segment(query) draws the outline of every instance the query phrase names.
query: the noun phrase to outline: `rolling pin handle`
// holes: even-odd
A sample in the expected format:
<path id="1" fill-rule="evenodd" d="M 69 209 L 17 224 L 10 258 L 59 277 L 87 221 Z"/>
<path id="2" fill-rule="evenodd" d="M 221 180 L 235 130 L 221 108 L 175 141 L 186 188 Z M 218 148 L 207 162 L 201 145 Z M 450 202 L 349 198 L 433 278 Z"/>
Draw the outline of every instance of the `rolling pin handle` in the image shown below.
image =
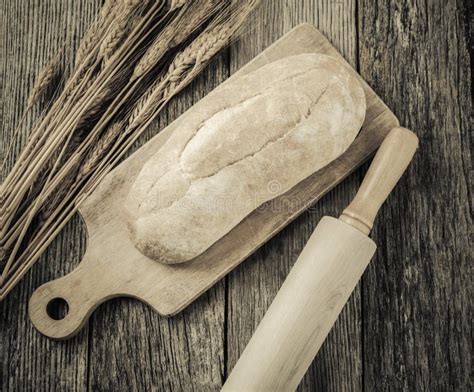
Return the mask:
<path id="1" fill-rule="evenodd" d="M 418 138 L 413 132 L 405 128 L 399 127 L 395 127 L 388 134 L 382 143 L 375 156 L 363 181 L 355 197 L 348 207 L 345 209 L 339 219 L 349 224 L 367 235 L 370 233 L 376 216 L 380 208 L 390 193 L 405 171 L 412 159 L 418 146 Z"/>

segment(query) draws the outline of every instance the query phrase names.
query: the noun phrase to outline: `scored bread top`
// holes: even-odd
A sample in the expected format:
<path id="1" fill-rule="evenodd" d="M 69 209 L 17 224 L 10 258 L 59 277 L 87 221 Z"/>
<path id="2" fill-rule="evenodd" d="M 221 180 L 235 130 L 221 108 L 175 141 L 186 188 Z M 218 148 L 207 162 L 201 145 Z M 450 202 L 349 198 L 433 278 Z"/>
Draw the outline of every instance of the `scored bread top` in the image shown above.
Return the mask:
<path id="1" fill-rule="evenodd" d="M 269 64 L 220 86 L 178 119 L 177 129 L 159 151 L 146 162 L 130 191 L 125 204 L 131 236 L 136 247 L 147 257 L 168 264 L 178 263 L 194 259 L 226 234 L 250 213 L 267 201 L 279 196 L 338 157 L 350 146 L 363 124 L 366 106 L 364 92 L 353 71 L 336 59 L 326 55 L 308 53 L 289 57 Z"/>

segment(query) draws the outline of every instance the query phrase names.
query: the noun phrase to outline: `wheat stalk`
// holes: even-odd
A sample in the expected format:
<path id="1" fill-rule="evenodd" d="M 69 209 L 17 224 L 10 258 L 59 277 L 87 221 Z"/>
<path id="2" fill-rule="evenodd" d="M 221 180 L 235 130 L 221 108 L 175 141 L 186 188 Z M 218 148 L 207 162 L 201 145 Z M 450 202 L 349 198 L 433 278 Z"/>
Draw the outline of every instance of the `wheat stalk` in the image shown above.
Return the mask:
<path id="1" fill-rule="evenodd" d="M 80 124 L 80 115 L 87 116 L 87 112 L 85 108 L 90 106 L 94 101 L 94 96 L 99 103 L 101 98 L 96 91 L 91 97 L 87 93 L 76 105 L 76 109 L 72 111 L 73 115 L 69 115 L 68 111 L 62 111 L 63 114 L 68 113 L 66 117 L 67 122 L 60 126 L 58 121 L 54 124 L 58 130 L 52 133 L 48 140 L 47 148 L 40 150 L 40 156 L 30 154 L 34 156 L 33 160 L 23 167 L 31 168 L 23 175 L 28 177 L 23 181 L 18 183 L 20 187 L 9 194 L 7 198 L 2 197 L 2 216 L 7 215 L 5 228 L 8 226 L 14 217 L 13 213 L 21 201 L 25 193 L 30 187 L 35 176 L 39 171 L 42 165 L 62 142 L 66 136 L 72 132 L 74 124 Z M 54 185 L 58 182 L 62 180 L 76 163 L 77 157 L 73 157 L 61 170 L 55 178 Z M 52 185 L 40 191 L 42 195 L 44 192 L 47 196 L 53 190 Z M 106 78 L 102 78 L 102 82 L 108 82 L 113 84 L 114 79 L 113 74 Z M 152 15 L 160 9 L 160 5 L 158 3 L 155 8 L 150 10 Z M 104 91 L 96 83 L 92 90 Z M 39 141 L 45 142 L 44 135 Z M 94 112 L 91 108 L 88 113 Z M 123 61 L 126 62 L 126 55 Z M 48 181 L 45 185 L 49 185 Z M 80 70 L 75 73 L 80 73 Z M 7 206 L 5 210 L 4 206 Z"/>
<path id="2" fill-rule="evenodd" d="M 87 62 L 83 62 L 75 71 L 66 85 L 62 94 L 54 103 L 48 113 L 39 124 L 37 124 L 27 146 L 18 159 L 18 164 L 15 165 L 7 177 L 2 187 L 0 200 L 5 201 L 5 192 L 10 189 L 9 184 L 15 180 L 19 183 L 18 179 L 21 175 L 25 175 L 25 169 L 31 166 L 30 157 L 37 157 L 36 152 L 40 151 L 46 140 L 55 136 L 46 130 L 51 129 L 55 133 L 63 132 L 64 128 L 60 126 L 60 120 L 68 119 L 72 119 L 72 113 L 76 116 L 77 112 L 71 112 L 73 103 L 77 107 L 84 103 L 86 98 L 80 99 L 75 102 L 73 98 L 79 96 L 79 89 L 84 87 L 83 79 L 91 76 L 90 72 L 91 62 L 95 55 L 93 51 L 87 55 Z M 162 7 L 162 2 L 156 1 L 149 11 L 149 16 L 151 20 Z M 126 47 L 123 51 L 122 64 L 111 64 L 111 69 L 123 65 L 128 59 Z M 84 89 L 83 92 L 89 93 L 89 89 Z M 100 42 L 101 35 L 95 39 Z M 136 33 L 143 34 L 143 30 Z M 102 83 L 106 77 L 101 78 Z M 92 90 L 97 84 L 94 86 L 90 86 Z M 145 25 L 142 29 L 146 29 Z"/>
<path id="3" fill-rule="evenodd" d="M 170 65 L 167 72 L 159 82 L 155 83 L 151 89 L 146 93 L 138 103 L 130 118 L 129 128 L 138 128 L 147 122 L 162 103 L 178 93 L 187 85 L 186 80 L 191 78 L 201 71 L 211 58 L 219 51 L 226 46 L 232 32 L 230 28 L 225 26 L 220 26 L 204 32 L 183 51 L 178 54 Z"/>
<path id="4" fill-rule="evenodd" d="M 3 206 L 6 202 L 5 190 L 10 190 L 10 199 L 13 195 L 22 193 L 30 184 L 24 184 L 19 190 L 17 185 L 22 183 L 18 180 L 20 176 L 25 175 L 26 168 L 34 168 L 29 171 L 34 175 L 36 164 L 40 159 L 48 159 L 42 153 L 41 149 L 47 139 L 54 140 L 55 134 L 62 132 L 66 135 L 74 121 L 81 112 L 73 108 L 83 107 L 90 96 L 89 92 L 92 92 L 112 77 L 103 76 L 95 83 L 84 83 L 84 79 L 96 78 L 94 74 L 90 72 L 98 49 L 97 44 L 93 51 L 88 54 L 86 58 L 75 71 L 71 78 L 67 83 L 62 94 L 53 105 L 48 114 L 39 125 L 37 125 L 27 146 L 18 159 L 19 164 L 15 165 L 7 177 L 3 185 L 0 200 L 2 204 L 0 211 L 4 210 Z M 111 63 L 109 68 L 105 69 L 103 74 L 109 75 L 110 70 L 121 67 L 129 61 L 129 56 L 127 53 L 127 48 L 122 48 L 121 64 Z M 148 23 L 160 12 L 164 2 L 156 1 L 149 10 L 148 15 Z M 137 31 L 135 35 L 145 35 L 143 31 L 147 29 L 145 17 L 141 31 Z M 17 187 L 12 189 L 8 186 L 16 181 Z M 84 96 L 76 101 L 76 97 L 80 96 L 80 92 L 85 92 Z M 138 40 L 129 39 L 129 41 L 140 43 L 143 37 Z M 45 131 L 49 129 L 54 130 L 53 134 Z M 69 120 L 66 125 L 60 122 Z M 10 207 L 14 209 L 15 205 Z M 40 152 L 39 156 L 36 152 Z"/>

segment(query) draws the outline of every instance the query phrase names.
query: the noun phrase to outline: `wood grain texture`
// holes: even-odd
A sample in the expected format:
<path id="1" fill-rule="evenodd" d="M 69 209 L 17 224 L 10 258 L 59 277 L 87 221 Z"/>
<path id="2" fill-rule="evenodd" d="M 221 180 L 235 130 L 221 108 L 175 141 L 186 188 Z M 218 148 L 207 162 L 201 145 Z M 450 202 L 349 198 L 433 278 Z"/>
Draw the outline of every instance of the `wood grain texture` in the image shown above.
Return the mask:
<path id="1" fill-rule="evenodd" d="M 472 211 L 470 134 L 472 120 L 470 60 L 468 50 L 469 29 L 466 12 L 468 1 L 386 1 L 266 0 L 259 13 L 261 25 L 230 52 L 238 51 L 239 59 L 231 61 L 233 71 L 298 23 L 306 20 L 317 25 L 356 67 L 400 118 L 402 124 L 414 130 L 421 139 L 421 149 L 414 164 L 383 209 L 373 234 L 380 249 L 363 280 L 363 291 L 356 289 L 301 385 L 300 391 L 471 390 L 470 323 L 472 316 L 470 280 Z M 222 281 L 176 318 L 164 319 L 135 300 L 114 300 L 100 307 L 83 333 L 68 342 L 53 342 L 39 335 L 28 320 L 26 306 L 33 289 L 72 270 L 84 249 L 85 232 L 79 219 L 72 222 L 42 258 L 0 306 L 0 390 L 201 390 L 216 390 L 232 367 L 322 215 L 338 215 L 353 196 L 364 169 L 354 174 L 238 268 L 226 282 Z M 0 55 L 1 91 L 0 159 L 4 156 L 35 74 L 63 42 L 78 44 L 80 33 L 96 13 L 100 0 L 0 0 Z M 167 124 L 198 98 L 185 93 L 156 126 Z M 213 83 L 212 71 L 197 86 L 193 94 L 204 95 Z M 24 144 L 30 126 L 24 125 L 15 152 Z M 229 73 L 226 55 L 218 65 L 220 76 Z M 157 130 L 153 126 L 145 139 Z"/>
<path id="2" fill-rule="evenodd" d="M 359 5 L 360 47 L 361 73 L 400 118 L 400 123 L 416 132 L 420 140 L 420 148 L 406 176 L 389 199 L 378 219 L 372 236 L 379 247 L 376 257 L 370 265 L 363 281 L 363 322 L 364 388 L 369 391 L 407 390 L 414 391 L 430 390 L 471 391 L 472 319 L 472 159 L 471 154 L 472 118 L 471 81 L 465 8 L 469 2 L 454 1 L 382 1 L 362 0 Z"/>

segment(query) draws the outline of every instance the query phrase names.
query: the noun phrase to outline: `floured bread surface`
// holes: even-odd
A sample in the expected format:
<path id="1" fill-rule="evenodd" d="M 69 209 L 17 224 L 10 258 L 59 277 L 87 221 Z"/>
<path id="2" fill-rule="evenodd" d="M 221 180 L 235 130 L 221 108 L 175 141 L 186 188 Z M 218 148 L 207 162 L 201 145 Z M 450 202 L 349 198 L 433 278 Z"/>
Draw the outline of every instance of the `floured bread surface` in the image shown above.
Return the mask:
<path id="1" fill-rule="evenodd" d="M 361 85 L 354 75 L 339 61 L 326 55 L 304 54 L 286 58 L 266 65 L 251 73 L 219 87 L 178 119 L 177 129 L 159 151 L 145 164 L 131 189 L 126 202 L 130 231 L 135 246 L 147 257 L 167 264 L 180 263 L 195 258 L 221 238 L 261 204 L 282 194 L 341 155 L 351 144 L 362 126 L 365 114 L 365 98 Z"/>

